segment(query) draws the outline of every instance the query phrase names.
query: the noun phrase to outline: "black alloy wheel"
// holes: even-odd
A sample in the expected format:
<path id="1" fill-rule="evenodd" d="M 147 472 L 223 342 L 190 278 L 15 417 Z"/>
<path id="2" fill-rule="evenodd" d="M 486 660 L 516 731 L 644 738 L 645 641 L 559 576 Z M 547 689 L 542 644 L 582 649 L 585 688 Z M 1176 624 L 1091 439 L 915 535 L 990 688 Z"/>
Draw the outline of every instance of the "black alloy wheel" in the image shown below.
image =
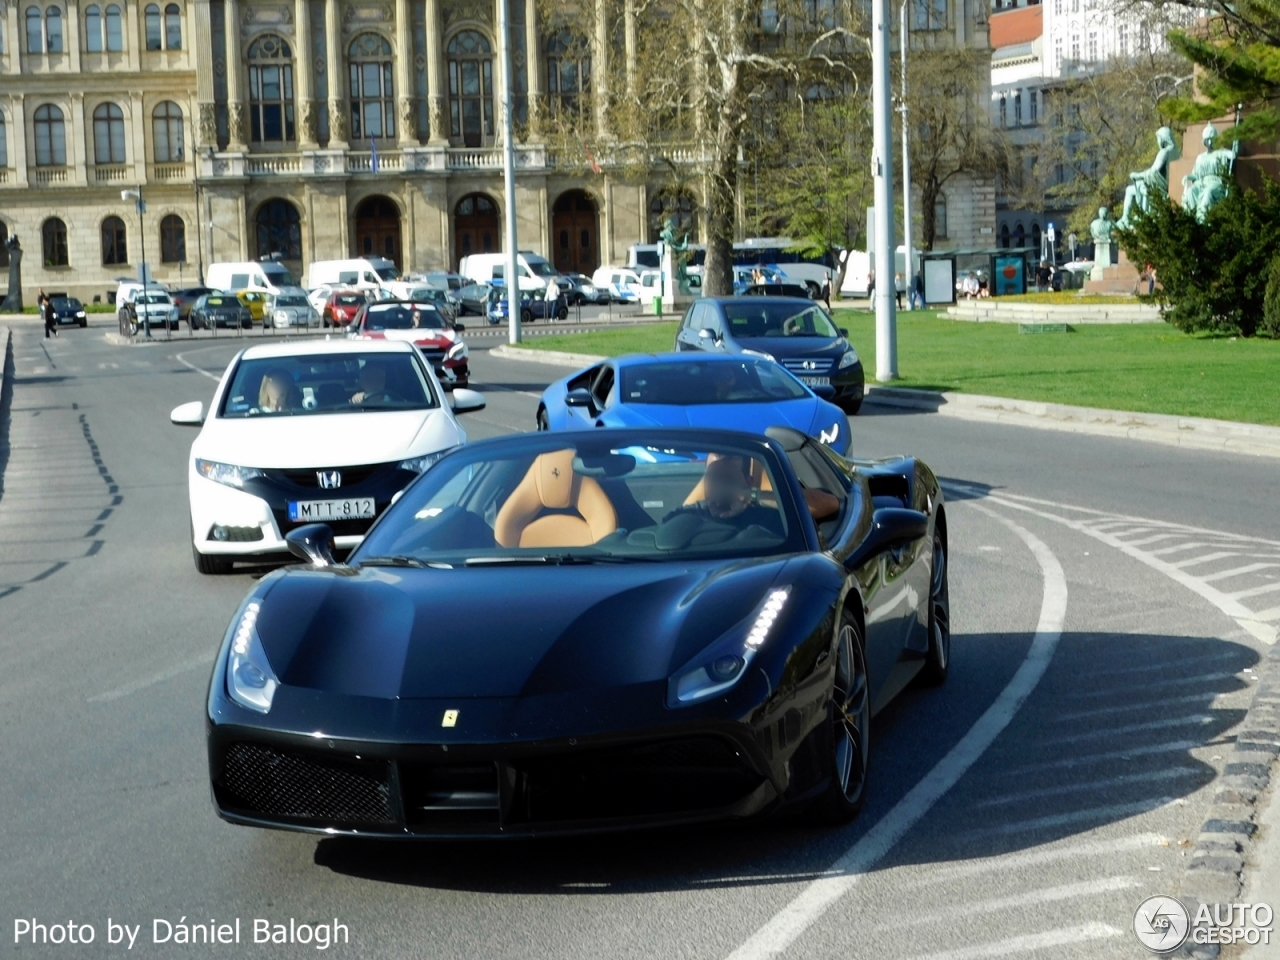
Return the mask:
<path id="1" fill-rule="evenodd" d="M 566 320 L 568 316 L 568 309 L 566 305 L 562 304 L 558 306 L 555 315 L 556 319 L 562 321 Z"/>
<path id="2" fill-rule="evenodd" d="M 537 430 L 541 432 L 546 432 L 550 430 L 549 416 L 545 408 L 539 407 L 536 418 Z"/>
<path id="3" fill-rule="evenodd" d="M 530 308 L 521 308 L 520 315 L 521 322 L 525 324 L 532 323 L 534 319 L 533 313 Z"/>
<path id="4" fill-rule="evenodd" d="M 855 818 L 863 806 L 868 768 L 870 725 L 870 696 L 862 638 L 856 619 L 847 609 L 841 615 L 835 650 L 835 675 L 829 713 L 826 756 L 824 763 L 828 786 L 826 791 L 815 803 L 813 812 L 815 820 L 830 825 L 843 825 Z"/>
<path id="5" fill-rule="evenodd" d="M 928 614 L 929 649 L 923 666 L 918 676 L 922 684 L 929 686 L 941 685 L 947 679 L 951 652 L 951 636 L 949 602 L 949 586 L 947 552 L 942 531 L 935 528 Z"/>

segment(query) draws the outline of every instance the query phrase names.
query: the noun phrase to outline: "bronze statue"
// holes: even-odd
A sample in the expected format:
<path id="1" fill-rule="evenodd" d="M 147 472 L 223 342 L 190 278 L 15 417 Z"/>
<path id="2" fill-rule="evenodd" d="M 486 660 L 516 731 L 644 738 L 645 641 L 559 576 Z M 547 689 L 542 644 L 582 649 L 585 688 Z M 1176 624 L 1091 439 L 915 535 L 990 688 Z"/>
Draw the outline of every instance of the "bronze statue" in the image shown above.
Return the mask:
<path id="1" fill-rule="evenodd" d="M 6 297 L 0 304 L 0 313 L 21 313 L 23 308 L 21 280 L 21 262 L 23 253 L 16 233 L 6 238 L 5 247 L 9 257 L 8 291 Z"/>
<path id="2" fill-rule="evenodd" d="M 1115 222 L 1108 217 L 1108 209 L 1105 205 L 1099 208 L 1097 218 L 1090 225 L 1091 238 L 1096 242 L 1110 242 Z"/>
<path id="3" fill-rule="evenodd" d="M 1147 170 L 1130 173 L 1131 182 L 1125 191 L 1122 215 L 1117 225 L 1126 229 L 1132 226 L 1132 215 L 1135 206 L 1145 214 L 1150 209 L 1152 195 L 1168 197 L 1168 178 L 1169 164 L 1179 156 L 1172 130 L 1168 126 L 1159 128 L 1156 135 L 1158 151 L 1152 164 Z"/>
<path id="4" fill-rule="evenodd" d="M 671 255 L 673 281 L 676 291 L 683 295 L 689 295 L 691 291 L 687 270 L 687 253 L 689 246 L 687 232 L 682 241 L 675 241 L 675 235 L 676 227 L 673 218 L 667 218 L 660 234 L 660 239 L 665 249 L 670 250 Z"/>
<path id="5" fill-rule="evenodd" d="M 1202 139 L 1205 149 L 1196 159 L 1192 173 L 1183 178 L 1184 192 L 1182 202 L 1184 209 L 1191 211 L 1199 223 L 1204 223 L 1209 210 L 1226 196 L 1227 182 L 1231 177 L 1234 163 L 1239 147 L 1239 141 L 1234 142 L 1230 149 L 1213 149 L 1218 132 L 1211 122 L 1204 127 Z"/>

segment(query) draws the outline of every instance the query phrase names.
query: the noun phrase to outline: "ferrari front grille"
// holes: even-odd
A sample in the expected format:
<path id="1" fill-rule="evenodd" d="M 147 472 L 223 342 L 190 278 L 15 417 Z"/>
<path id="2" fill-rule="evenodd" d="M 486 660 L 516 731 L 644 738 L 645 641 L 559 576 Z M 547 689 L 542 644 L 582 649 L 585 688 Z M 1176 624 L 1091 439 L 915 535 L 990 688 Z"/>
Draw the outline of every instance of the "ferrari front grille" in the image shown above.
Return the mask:
<path id="1" fill-rule="evenodd" d="M 224 807 L 246 814 L 321 820 L 328 822 L 352 824 L 391 824 L 396 822 L 392 807 L 389 763 L 376 761 L 340 760 L 284 752 L 260 744 L 234 743 L 227 751 L 221 776 L 218 780 L 219 801 Z"/>

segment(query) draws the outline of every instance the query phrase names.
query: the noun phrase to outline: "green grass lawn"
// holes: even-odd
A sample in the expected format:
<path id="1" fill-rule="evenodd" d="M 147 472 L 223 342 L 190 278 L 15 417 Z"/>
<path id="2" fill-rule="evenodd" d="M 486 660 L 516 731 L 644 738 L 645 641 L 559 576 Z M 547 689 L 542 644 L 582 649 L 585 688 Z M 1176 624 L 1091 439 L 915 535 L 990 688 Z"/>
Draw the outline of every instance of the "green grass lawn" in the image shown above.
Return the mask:
<path id="1" fill-rule="evenodd" d="M 1185 335 L 1164 324 L 1088 325 L 1069 333 L 1024 334 L 1013 324 L 950 321 L 931 311 L 898 314 L 899 379 L 894 386 L 953 391 L 1144 412 L 1194 416 L 1280 425 L 1280 341 Z M 677 324 L 664 324 L 533 339 L 524 344 L 533 348 L 608 355 L 671 350 Z M 835 310 L 836 322 L 848 328 L 871 380 L 876 369 L 874 317 L 864 310 Z"/>

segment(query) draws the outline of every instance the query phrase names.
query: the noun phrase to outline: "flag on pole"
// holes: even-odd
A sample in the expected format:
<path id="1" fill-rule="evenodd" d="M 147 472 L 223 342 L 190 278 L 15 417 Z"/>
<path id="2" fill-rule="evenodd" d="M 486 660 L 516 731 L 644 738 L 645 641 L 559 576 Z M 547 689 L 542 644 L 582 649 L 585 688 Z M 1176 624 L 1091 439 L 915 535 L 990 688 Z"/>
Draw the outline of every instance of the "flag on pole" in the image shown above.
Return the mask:
<path id="1" fill-rule="evenodd" d="M 379 160 L 375 141 L 373 136 L 370 134 L 371 158 L 371 172 L 375 174 L 379 172 Z"/>

